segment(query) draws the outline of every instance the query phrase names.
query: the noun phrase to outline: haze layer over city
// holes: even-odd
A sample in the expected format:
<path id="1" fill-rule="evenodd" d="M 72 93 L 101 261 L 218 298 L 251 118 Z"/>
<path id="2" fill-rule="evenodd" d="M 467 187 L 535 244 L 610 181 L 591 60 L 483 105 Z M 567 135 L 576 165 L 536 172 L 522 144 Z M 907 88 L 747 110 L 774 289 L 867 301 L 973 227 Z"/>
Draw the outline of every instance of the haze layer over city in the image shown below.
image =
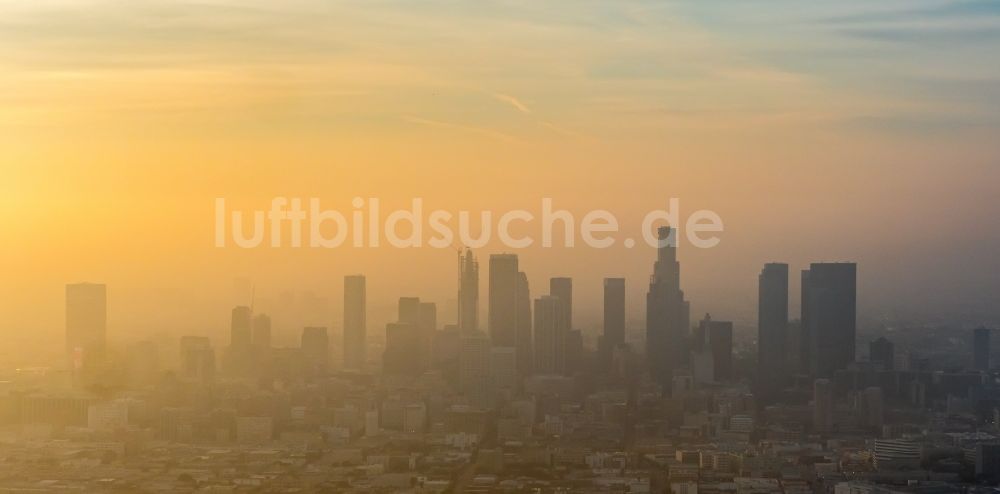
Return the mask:
<path id="1" fill-rule="evenodd" d="M 0 303 L 0 456 L 19 464 L 0 484 L 11 489 L 340 491 L 599 492 L 874 492 L 880 489 L 972 490 L 1000 480 L 1000 418 L 992 330 L 1000 326 L 1000 200 L 1000 64 L 1000 6 L 979 0 L 842 1 L 447 1 L 55 2 L 0 2 Z M 147 475 L 151 458 L 212 456 L 221 447 L 226 463 L 245 454 L 275 455 L 267 475 L 217 465 L 164 466 L 165 475 Z M 99 464 L 106 481 L 81 473 Z M 699 453 L 693 478 L 685 452 Z"/>

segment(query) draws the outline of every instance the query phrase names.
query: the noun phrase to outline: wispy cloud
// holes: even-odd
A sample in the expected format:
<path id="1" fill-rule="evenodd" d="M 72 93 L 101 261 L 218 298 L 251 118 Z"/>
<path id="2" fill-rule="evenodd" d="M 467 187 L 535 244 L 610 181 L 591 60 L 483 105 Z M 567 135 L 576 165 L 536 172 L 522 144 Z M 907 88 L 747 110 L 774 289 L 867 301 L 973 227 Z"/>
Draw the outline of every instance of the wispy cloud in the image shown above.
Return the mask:
<path id="1" fill-rule="evenodd" d="M 517 138 L 508 134 L 492 129 L 485 128 L 459 123 L 448 122 L 436 120 L 410 115 L 402 115 L 403 120 L 413 124 L 452 130 L 478 135 L 506 142 L 520 142 Z"/>
<path id="2" fill-rule="evenodd" d="M 495 92 L 490 94 L 493 98 L 501 102 L 508 104 L 520 112 L 526 114 L 530 114 L 532 113 L 530 109 L 516 97 L 507 94 Z"/>

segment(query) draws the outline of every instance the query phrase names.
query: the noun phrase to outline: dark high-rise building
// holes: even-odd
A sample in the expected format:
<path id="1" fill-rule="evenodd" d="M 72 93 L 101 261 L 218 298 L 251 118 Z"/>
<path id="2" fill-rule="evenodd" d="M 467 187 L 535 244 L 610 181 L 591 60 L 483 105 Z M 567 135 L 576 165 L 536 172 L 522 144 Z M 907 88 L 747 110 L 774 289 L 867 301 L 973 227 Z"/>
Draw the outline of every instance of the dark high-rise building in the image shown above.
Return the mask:
<path id="1" fill-rule="evenodd" d="M 726 321 L 716 321 L 711 319 L 710 315 L 706 314 L 704 319 L 698 323 L 696 342 L 692 345 L 703 351 L 707 349 L 712 358 L 714 381 L 725 381 L 733 378 L 733 359 L 732 355 L 733 339 L 733 323 Z"/>
<path id="2" fill-rule="evenodd" d="M 513 254 L 494 254 L 490 258 L 489 303 L 489 333 L 494 347 L 511 347 L 516 349 L 516 359 L 518 363 L 518 371 L 522 376 L 530 373 L 532 359 L 531 302 L 527 278 L 524 273 L 518 270 L 518 257 Z"/>
<path id="3" fill-rule="evenodd" d="M 800 343 L 802 336 L 802 327 L 800 319 L 789 320 L 787 335 L 785 344 L 786 354 L 785 362 L 786 368 L 791 375 L 800 374 L 803 367 L 801 363 L 802 358 L 801 353 L 803 345 Z"/>
<path id="4" fill-rule="evenodd" d="M 870 361 L 881 369 L 890 371 L 894 369 L 894 344 L 883 336 L 869 343 Z"/>
<path id="5" fill-rule="evenodd" d="M 106 285 L 90 283 L 66 284 L 66 314 L 66 347 L 73 369 L 79 369 L 100 364 L 104 360 L 106 345 L 107 315 L 107 294 Z"/>
<path id="6" fill-rule="evenodd" d="M 401 323 L 411 324 L 418 327 L 420 320 L 420 305 L 421 303 L 419 297 L 400 297 L 398 303 L 398 312 L 397 321 Z"/>
<path id="7" fill-rule="evenodd" d="M 733 379 L 733 323 L 728 321 L 712 321 L 708 328 L 707 335 L 707 342 L 713 356 L 714 368 L 714 376 L 717 381 L 725 381 Z"/>
<path id="8" fill-rule="evenodd" d="M 436 304 L 432 302 L 420 302 L 418 308 L 419 348 L 421 364 L 421 369 L 427 369 L 431 367 L 432 359 L 432 349 L 434 336 L 437 331 L 437 315 Z"/>
<path id="9" fill-rule="evenodd" d="M 758 278 L 758 388 L 764 400 L 769 402 L 784 384 L 789 374 L 788 361 L 786 354 L 786 343 L 788 339 L 788 289 L 789 273 L 787 264 L 779 263 L 769 263 L 765 265 Z"/>
<path id="10" fill-rule="evenodd" d="M 421 371 L 422 363 L 422 356 L 417 350 L 420 340 L 420 331 L 417 325 L 409 323 L 398 322 L 386 324 L 386 343 L 383 358 L 383 373 L 393 375 L 416 375 Z"/>
<path id="11" fill-rule="evenodd" d="M 432 368 L 443 371 L 444 377 L 451 382 L 457 382 L 461 332 L 456 324 L 445 324 L 441 331 L 435 333 L 432 343 L 432 349 L 431 364 Z"/>
<path id="12" fill-rule="evenodd" d="M 460 255 L 459 264 L 458 323 L 459 330 L 466 333 L 479 330 L 479 265 L 471 250 L 467 248 L 464 255 Z"/>
<path id="13" fill-rule="evenodd" d="M 987 328 L 978 328 L 973 331 L 972 345 L 973 363 L 973 369 L 979 371 L 988 371 L 990 368 L 990 359 L 991 331 Z"/>
<path id="14" fill-rule="evenodd" d="M 328 332 L 326 327 L 304 327 L 301 337 L 300 349 L 303 359 L 310 370 L 315 373 L 324 374 L 329 368 L 329 339 Z"/>
<path id="15" fill-rule="evenodd" d="M 363 370 L 367 359 L 366 284 L 366 278 L 362 275 L 355 275 L 351 276 L 345 276 L 344 281 L 343 352 L 344 368 L 354 370 Z"/>
<path id="16" fill-rule="evenodd" d="M 846 368 L 855 358 L 856 320 L 856 263 L 812 263 L 808 271 L 803 273 L 803 315 L 802 325 L 808 351 L 807 358 L 810 374 L 819 377 L 831 377 L 835 371 Z"/>
<path id="17" fill-rule="evenodd" d="M 603 292 L 604 296 L 603 307 L 603 332 L 599 352 L 602 367 L 605 371 L 610 369 L 614 349 L 625 343 L 625 326 L 626 316 L 625 305 L 626 295 L 624 278 L 605 278 L 603 282 Z"/>
<path id="18" fill-rule="evenodd" d="M 230 343 L 224 366 L 227 373 L 233 376 L 249 377 L 254 371 L 255 350 L 253 344 L 253 315 L 250 306 L 237 306 L 231 310 Z"/>
<path id="19" fill-rule="evenodd" d="M 433 302 L 420 302 L 418 309 L 418 322 L 425 331 L 432 333 L 437 331 L 437 315 L 436 304 Z"/>
<path id="20" fill-rule="evenodd" d="M 535 300 L 534 307 L 534 371 L 538 374 L 561 374 L 565 372 L 566 345 L 568 332 L 565 319 L 565 312 L 562 299 L 554 296 L 543 296 Z"/>
<path id="21" fill-rule="evenodd" d="M 572 286 L 572 278 L 566 277 L 555 277 L 550 279 L 550 295 L 558 297 L 562 300 L 565 324 L 569 331 L 573 329 L 572 320 L 572 309 L 573 305 Z"/>
<path id="22" fill-rule="evenodd" d="M 232 349 L 247 349 L 252 347 L 253 340 L 252 319 L 252 312 L 249 306 L 237 306 L 231 310 L 230 345 Z"/>
<path id="23" fill-rule="evenodd" d="M 259 349 L 270 349 L 272 345 L 272 337 L 271 318 L 266 314 L 258 314 L 253 317 L 252 328 L 252 342 L 253 346 Z"/>
<path id="24" fill-rule="evenodd" d="M 800 315 L 798 335 L 798 372 L 807 375 L 811 373 L 812 364 L 810 360 L 811 356 L 809 328 L 808 324 L 810 308 L 809 299 L 809 280 L 810 270 L 801 270 L 800 281 Z"/>
<path id="25" fill-rule="evenodd" d="M 516 358 L 518 365 L 518 373 L 523 376 L 532 374 L 532 365 L 534 361 L 533 352 L 532 312 L 529 285 L 525 272 L 518 272 L 517 311 L 517 325 Z"/>
<path id="26" fill-rule="evenodd" d="M 458 374 L 459 390 L 477 405 L 492 404 L 493 393 L 490 385 L 489 372 L 490 355 L 492 348 L 490 340 L 484 333 L 478 331 L 463 334 L 460 339 Z"/>
<path id="27" fill-rule="evenodd" d="M 394 353 L 389 351 L 387 339 L 386 358 L 398 360 L 402 358 L 406 362 L 399 367 L 407 372 L 421 372 L 429 368 L 431 364 L 433 339 L 437 324 L 436 304 L 429 302 L 421 302 L 420 297 L 400 297 L 398 308 L 398 324 L 403 326 L 387 327 L 387 338 L 391 335 L 395 336 L 395 341 L 399 343 L 398 350 L 407 354 L 396 357 Z"/>
<path id="28" fill-rule="evenodd" d="M 560 299 L 563 312 L 563 319 L 566 332 L 563 338 L 562 347 L 562 373 L 569 375 L 575 372 L 582 356 L 582 333 L 573 331 L 572 319 L 573 295 L 572 278 L 566 277 L 552 277 L 550 281 L 549 294 Z M 576 337 L 580 338 L 580 345 L 579 352 L 576 346 Z"/>
<path id="29" fill-rule="evenodd" d="M 666 390 L 670 389 L 674 370 L 685 363 L 687 355 L 687 335 L 690 324 L 689 306 L 680 287 L 680 267 L 676 257 L 676 239 L 670 227 L 660 227 L 658 231 L 659 245 L 647 295 L 646 342 L 646 358 L 650 368 L 651 377 Z"/>
<path id="30" fill-rule="evenodd" d="M 517 347 L 518 312 L 518 288 L 520 281 L 517 256 L 513 254 L 495 254 L 490 256 L 489 273 L 489 332 L 493 346 Z"/>

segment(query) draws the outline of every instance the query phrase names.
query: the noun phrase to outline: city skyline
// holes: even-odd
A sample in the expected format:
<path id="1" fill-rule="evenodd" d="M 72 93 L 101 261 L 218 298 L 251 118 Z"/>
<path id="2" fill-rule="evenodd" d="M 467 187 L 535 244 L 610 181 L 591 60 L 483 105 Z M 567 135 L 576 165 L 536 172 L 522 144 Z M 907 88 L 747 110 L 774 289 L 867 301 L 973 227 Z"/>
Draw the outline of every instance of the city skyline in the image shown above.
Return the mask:
<path id="1" fill-rule="evenodd" d="M 1000 215 L 1000 0 L 418 0 L 0 0 L 0 402 L 0 492 L 462 494 L 998 494 L 1000 487 L 1000 231 L 993 227 Z"/>
<path id="2" fill-rule="evenodd" d="M 325 340 L 322 365 L 363 372 L 380 366 L 387 374 L 423 372 L 437 364 L 439 338 L 488 338 L 493 349 L 507 349 L 516 360 L 519 375 L 572 373 L 572 336 L 584 334 L 573 325 L 573 277 L 551 277 L 549 294 L 531 297 L 527 287 L 527 274 L 519 269 L 519 256 L 511 253 L 491 254 L 488 280 L 487 329 L 471 328 L 466 308 L 475 305 L 475 297 L 467 297 L 463 308 L 463 292 L 478 292 L 478 265 L 470 248 L 458 255 L 457 278 L 458 296 L 452 312 L 439 325 L 437 304 L 414 296 L 398 296 L 394 322 L 385 323 L 385 339 L 368 337 L 365 275 L 344 275 L 344 324 L 339 335 L 343 343 L 332 346 L 327 326 L 304 326 L 300 342 Z M 758 278 L 758 325 L 743 329 L 744 338 L 756 336 L 758 370 L 762 381 L 780 388 L 797 372 L 825 378 L 856 360 L 857 323 L 856 263 L 814 263 L 801 272 L 803 304 L 800 319 L 789 319 L 788 264 L 767 262 Z M 690 302 L 684 298 L 672 227 L 658 227 L 657 233 L 663 245 L 658 247 L 646 299 L 644 329 L 633 328 L 630 335 L 626 309 L 625 278 L 604 278 L 603 324 L 576 343 L 594 354 L 605 373 L 615 349 L 636 344 L 636 337 L 645 334 L 644 355 L 662 355 L 646 362 L 650 377 L 668 388 L 675 370 L 691 366 L 697 381 L 702 363 L 691 361 L 699 352 L 708 352 L 709 380 L 732 378 L 733 321 L 713 321 L 709 313 L 695 325 L 690 318 Z M 108 340 L 106 332 L 106 285 L 91 283 L 67 284 L 66 355 L 72 366 L 82 367 L 84 333 L 90 333 L 88 345 L 100 349 L 101 360 Z M 271 316 L 240 304 L 231 310 L 230 327 L 223 367 L 231 375 L 247 375 L 262 351 L 273 350 Z M 973 345 L 976 369 L 987 370 L 989 340 L 984 329 L 976 329 Z M 386 348 L 379 365 L 369 362 L 369 346 Z M 892 345 L 884 337 L 872 343 L 871 359 L 876 359 L 876 345 Z M 256 303 L 256 287 L 251 285 L 251 303 Z M 775 391 L 758 390 L 764 400 Z"/>
<path id="3" fill-rule="evenodd" d="M 361 319 L 368 344 L 381 341 L 377 327 L 383 327 L 387 323 L 396 322 L 416 324 L 422 306 L 441 305 L 445 309 L 440 316 L 440 322 L 433 325 L 439 328 L 451 325 L 460 328 L 460 296 L 432 302 L 422 302 L 421 297 L 392 295 L 389 299 L 380 303 L 382 314 L 376 317 L 374 322 L 369 324 L 367 320 L 372 317 L 367 298 L 368 275 L 360 274 L 343 275 L 344 290 L 341 294 L 341 304 L 326 298 L 317 298 L 317 293 L 307 290 L 299 292 L 284 291 L 280 294 L 284 297 L 300 295 L 305 298 L 304 302 L 311 302 L 318 305 L 309 311 L 322 313 L 320 317 L 307 318 L 308 323 L 298 324 L 289 320 L 282 320 L 277 329 L 272 329 L 272 321 L 277 313 L 287 313 L 287 309 L 276 309 L 275 300 L 260 297 L 256 292 L 261 289 L 254 283 L 251 289 L 249 280 L 238 278 L 235 292 L 242 293 L 250 290 L 255 293 L 252 301 L 258 308 L 239 303 L 228 312 L 225 328 L 209 329 L 207 336 L 229 345 L 234 336 L 233 332 L 238 331 L 241 345 L 249 347 L 256 345 L 257 338 L 265 337 L 272 341 L 288 344 L 296 341 L 303 326 L 321 326 L 331 328 L 340 339 L 339 348 L 343 348 L 347 340 L 348 306 L 362 307 Z M 589 316 L 583 325 L 573 325 L 571 329 L 581 328 L 596 347 L 599 338 L 604 336 L 606 320 L 603 307 L 607 307 L 608 282 L 619 283 L 613 292 L 624 299 L 623 307 L 613 309 L 620 310 L 624 319 L 624 338 L 628 340 L 644 334 L 648 330 L 645 317 L 648 308 L 645 296 L 635 299 L 625 289 L 628 278 L 602 278 L 597 288 L 603 299 L 602 303 L 586 312 Z M 519 289 L 531 273 L 519 268 L 521 256 L 507 252 L 488 256 L 500 259 L 512 269 L 517 269 L 515 281 Z M 572 290 L 577 276 L 557 276 L 545 279 L 552 288 L 570 293 L 569 297 L 573 300 Z M 476 332 L 487 334 L 492 332 L 488 323 L 490 303 L 478 304 L 478 317 L 487 323 L 477 327 Z M 740 317 L 739 331 L 745 336 L 756 335 L 759 326 L 755 319 Z M 460 258 L 456 289 L 463 286 L 462 270 L 468 267 L 463 260 L 476 258 L 466 256 L 477 251 L 465 250 Z M 119 344 L 144 339 L 147 335 L 126 333 L 113 335 Z M 790 304 L 794 297 L 787 296 L 788 321 L 798 322 L 800 318 L 797 313 L 801 309 Z M 479 280 L 475 285 L 489 294 L 490 280 L 489 274 L 485 280 Z M 564 318 L 578 316 L 583 310 L 564 307 L 560 310 L 566 311 Z M 107 286 L 103 283 L 81 282 L 65 286 L 91 285 L 96 286 Z M 531 303 L 547 293 L 529 295 Z M 262 332 L 257 326 L 263 323 L 267 327 L 266 332 Z M 360 294 L 360 306 L 357 295 L 347 296 L 352 291 Z M 723 308 L 715 307 L 715 312 L 728 312 Z M 595 286 L 581 287 L 594 292 Z M 172 333 L 163 333 L 163 336 L 179 336 Z M 715 306 L 703 303 L 708 309 Z M 516 324 L 511 320 L 512 327 L 516 329 Z M 360 283 L 360 288 L 350 288 Z M 751 315 L 756 318 L 758 310 Z M 776 263 L 765 263 L 766 267 Z M 854 264 L 838 262 L 833 264 Z M 446 272 L 441 277 L 449 277 Z M 809 262 L 806 266 L 817 264 Z M 376 328 L 373 334 L 372 325 Z M 752 292 L 757 293 L 756 287 Z"/>
<path id="4" fill-rule="evenodd" d="M 415 196 L 446 211 L 523 209 L 551 196 L 557 207 L 579 212 L 600 208 L 614 212 L 632 232 L 645 211 L 665 207 L 668 197 L 681 197 L 687 212 L 709 208 L 723 217 L 727 230 L 711 252 L 682 248 L 678 254 L 693 274 L 684 290 L 695 300 L 694 313 L 714 312 L 727 319 L 754 318 L 753 279 L 759 264 L 778 259 L 796 268 L 813 261 L 848 259 L 868 267 L 860 273 L 861 313 L 876 319 L 890 313 L 925 320 L 947 312 L 970 326 L 1000 319 L 988 294 L 1000 289 L 997 232 L 988 226 L 1000 211 L 989 198 L 996 180 L 994 67 L 990 39 L 996 7 L 982 2 L 927 0 L 800 5 L 763 1 L 724 8 L 690 0 L 656 5 L 640 0 L 579 6 L 490 3 L 474 9 L 439 3 L 425 10 L 399 5 L 227 4 L 212 6 L 155 1 L 143 6 L 100 2 L 89 8 L 62 2 L 1 7 L 11 29 L 1 30 L 5 103 L 0 113 L 1 223 L 7 242 L 0 246 L 0 266 L 18 282 L 0 289 L 0 316 L 24 344 L 60 337 L 60 285 L 94 279 L 116 287 L 113 330 L 163 331 L 225 325 L 215 307 L 230 304 L 230 279 L 249 277 L 273 299 L 286 290 L 309 290 L 335 301 L 342 296 L 327 280 L 363 271 L 373 280 L 394 274 L 401 290 L 423 288 L 426 298 L 444 302 L 454 294 L 450 278 L 422 288 L 421 281 L 455 262 L 449 252 L 426 249 L 392 253 L 383 248 L 306 252 L 284 249 L 241 252 L 213 248 L 213 201 L 221 196 L 240 209 L 280 194 L 321 198 L 332 207 L 348 210 L 354 197 L 380 197 L 385 210 L 405 208 Z M 596 307 L 603 299 L 594 282 L 608 276 L 628 277 L 630 299 L 640 293 L 647 266 L 632 252 L 618 245 L 609 251 L 526 248 L 532 286 L 543 287 L 550 277 L 581 270 L 576 298 L 580 307 Z M 392 306 L 389 283 L 374 283 L 368 292 L 373 308 Z M 427 26 L 457 26 L 441 39 L 425 39 Z M 290 29 L 306 18 L 331 29 Z M 139 36 L 137 25 L 156 29 L 162 37 Z M 482 58 L 451 50 L 452 44 L 468 46 Z M 710 295 L 725 308 L 697 306 Z M 986 42 L 964 32 L 964 25 L 981 30 Z M 489 245 L 481 254 L 484 261 L 501 246 Z M 947 286 L 931 295 L 923 286 Z"/>

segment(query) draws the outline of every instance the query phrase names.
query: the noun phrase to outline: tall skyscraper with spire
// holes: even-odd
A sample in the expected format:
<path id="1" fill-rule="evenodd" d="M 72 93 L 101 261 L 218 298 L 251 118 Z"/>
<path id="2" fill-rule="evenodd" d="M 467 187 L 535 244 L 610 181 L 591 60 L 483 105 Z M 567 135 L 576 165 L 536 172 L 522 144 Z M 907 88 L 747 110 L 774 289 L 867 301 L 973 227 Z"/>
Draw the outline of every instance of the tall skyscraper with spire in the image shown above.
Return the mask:
<path id="1" fill-rule="evenodd" d="M 344 368 L 354 370 L 363 370 L 366 360 L 367 341 L 366 328 L 366 278 L 362 275 L 351 275 L 344 278 L 343 349 L 344 353 L 343 358 Z"/>
<path id="2" fill-rule="evenodd" d="M 676 238 L 670 227 L 661 227 L 657 230 L 659 242 L 656 259 L 647 295 L 646 342 L 646 356 L 651 376 L 664 390 L 669 390 L 674 370 L 685 363 L 688 349 L 687 342 L 690 323 L 689 306 L 680 287 L 680 267 L 676 257 Z"/>
<path id="3" fill-rule="evenodd" d="M 478 312 L 479 308 L 479 265 L 471 250 L 467 248 L 464 254 L 459 256 L 459 281 L 458 304 L 458 325 L 461 332 L 466 334 L 479 330 Z"/>

